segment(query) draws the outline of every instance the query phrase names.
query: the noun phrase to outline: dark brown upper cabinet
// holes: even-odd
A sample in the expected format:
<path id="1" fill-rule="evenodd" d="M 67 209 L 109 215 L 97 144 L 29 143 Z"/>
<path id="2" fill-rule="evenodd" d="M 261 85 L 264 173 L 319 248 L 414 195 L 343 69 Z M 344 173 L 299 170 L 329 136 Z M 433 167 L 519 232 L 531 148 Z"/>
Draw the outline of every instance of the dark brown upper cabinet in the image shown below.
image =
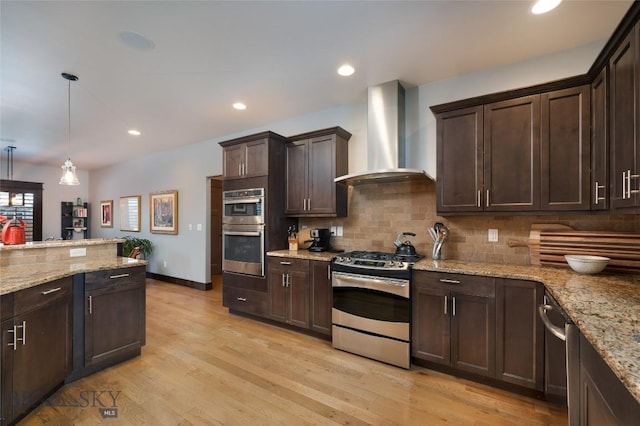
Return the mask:
<path id="1" fill-rule="evenodd" d="M 611 191 L 610 202 L 612 210 L 636 208 L 640 205 L 639 189 L 640 185 L 640 137 L 638 133 L 640 129 L 640 110 L 636 107 L 640 99 L 640 54 L 638 50 L 640 46 L 640 24 L 636 24 L 621 43 L 611 57 L 609 63 L 610 102 L 609 106 L 610 120 L 611 169 L 610 182 Z"/>
<path id="2" fill-rule="evenodd" d="M 225 180 L 232 179 L 240 179 L 267 176 L 269 173 L 269 163 L 278 164 L 277 156 L 282 154 L 277 145 L 286 143 L 286 138 L 270 131 L 222 142 L 218 143 L 223 147 L 223 175 Z"/>
<path id="3" fill-rule="evenodd" d="M 609 196 L 610 192 L 609 179 L 609 146 L 608 123 L 607 115 L 608 109 L 608 96 L 607 67 L 605 66 L 591 85 L 591 195 L 591 210 L 605 210 L 609 208 Z"/>
<path id="4" fill-rule="evenodd" d="M 540 97 L 535 95 L 484 105 L 484 192 L 480 197 L 486 211 L 523 211 L 538 210 L 540 203 L 539 189 L 540 173 Z"/>
<path id="5" fill-rule="evenodd" d="M 340 127 L 336 127 L 290 137 L 286 152 L 286 191 L 285 214 L 289 216 L 306 217 L 339 217 L 347 215 L 347 185 L 333 182 L 336 177 L 347 174 L 348 166 L 348 148 L 347 143 L 352 135 Z"/>
<path id="6" fill-rule="evenodd" d="M 540 135 L 541 147 L 541 192 L 541 210 L 561 211 L 566 210 L 589 210 L 591 202 L 590 193 L 590 171 L 591 149 L 590 120 L 590 86 L 586 85 L 577 87 L 541 94 L 541 131 Z"/>

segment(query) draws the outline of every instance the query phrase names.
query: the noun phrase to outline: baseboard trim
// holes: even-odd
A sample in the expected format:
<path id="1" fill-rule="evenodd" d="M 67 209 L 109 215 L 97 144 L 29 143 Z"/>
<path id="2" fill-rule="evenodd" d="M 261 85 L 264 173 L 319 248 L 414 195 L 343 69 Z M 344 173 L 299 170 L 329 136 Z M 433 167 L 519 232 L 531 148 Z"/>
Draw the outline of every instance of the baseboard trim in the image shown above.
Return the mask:
<path id="1" fill-rule="evenodd" d="M 205 291 L 211 290 L 213 287 L 212 282 L 204 283 L 197 282 L 168 276 L 149 272 L 146 272 L 146 277 L 149 278 L 171 283 L 192 288 L 200 290 Z"/>

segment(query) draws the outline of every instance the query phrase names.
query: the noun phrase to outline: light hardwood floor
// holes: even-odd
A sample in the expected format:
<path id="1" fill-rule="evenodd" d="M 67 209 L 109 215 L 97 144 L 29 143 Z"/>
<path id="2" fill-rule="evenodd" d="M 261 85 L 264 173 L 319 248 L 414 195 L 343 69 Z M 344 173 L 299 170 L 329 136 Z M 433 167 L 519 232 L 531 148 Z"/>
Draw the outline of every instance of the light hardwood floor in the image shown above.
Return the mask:
<path id="1" fill-rule="evenodd" d="M 409 371 L 332 349 L 330 342 L 230 314 L 222 307 L 220 285 L 216 283 L 212 291 L 204 292 L 154 280 L 147 280 L 147 341 L 140 357 L 66 385 L 27 417 L 19 425 L 96 425 L 301 425 L 305 424 L 396 425 L 567 425 L 567 409 L 415 366 Z M 102 418 L 99 407 L 112 407 L 114 396 L 118 418 Z"/>

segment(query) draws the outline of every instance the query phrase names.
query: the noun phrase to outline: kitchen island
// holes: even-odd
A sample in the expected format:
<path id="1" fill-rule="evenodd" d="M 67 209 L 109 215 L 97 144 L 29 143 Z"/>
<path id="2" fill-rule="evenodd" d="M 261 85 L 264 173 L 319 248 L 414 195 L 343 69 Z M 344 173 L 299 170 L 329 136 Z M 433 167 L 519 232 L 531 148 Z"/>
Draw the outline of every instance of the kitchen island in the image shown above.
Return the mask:
<path id="1" fill-rule="evenodd" d="M 117 256 L 118 239 L 93 239 L 95 240 L 50 241 L 0 247 L 0 287 L 2 347 L 2 368 L 0 384 L 0 424 L 10 424 L 21 418 L 62 384 L 82 377 L 141 354 L 141 348 L 145 343 L 145 321 L 146 261 Z"/>

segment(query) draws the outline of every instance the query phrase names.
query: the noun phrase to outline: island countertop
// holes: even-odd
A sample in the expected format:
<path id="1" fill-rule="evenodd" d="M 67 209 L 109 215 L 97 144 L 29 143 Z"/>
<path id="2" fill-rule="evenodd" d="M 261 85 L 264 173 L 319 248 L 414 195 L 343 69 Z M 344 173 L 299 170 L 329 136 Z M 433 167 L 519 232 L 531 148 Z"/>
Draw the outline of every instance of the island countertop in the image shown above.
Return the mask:
<path id="1" fill-rule="evenodd" d="M 101 259 L 90 259 L 76 258 L 68 260 L 54 262 L 27 264 L 3 267 L 0 270 L 0 295 L 7 294 L 69 276 L 80 273 L 91 272 L 102 270 L 133 267 L 147 264 L 147 261 L 113 256 L 114 257 Z"/>

